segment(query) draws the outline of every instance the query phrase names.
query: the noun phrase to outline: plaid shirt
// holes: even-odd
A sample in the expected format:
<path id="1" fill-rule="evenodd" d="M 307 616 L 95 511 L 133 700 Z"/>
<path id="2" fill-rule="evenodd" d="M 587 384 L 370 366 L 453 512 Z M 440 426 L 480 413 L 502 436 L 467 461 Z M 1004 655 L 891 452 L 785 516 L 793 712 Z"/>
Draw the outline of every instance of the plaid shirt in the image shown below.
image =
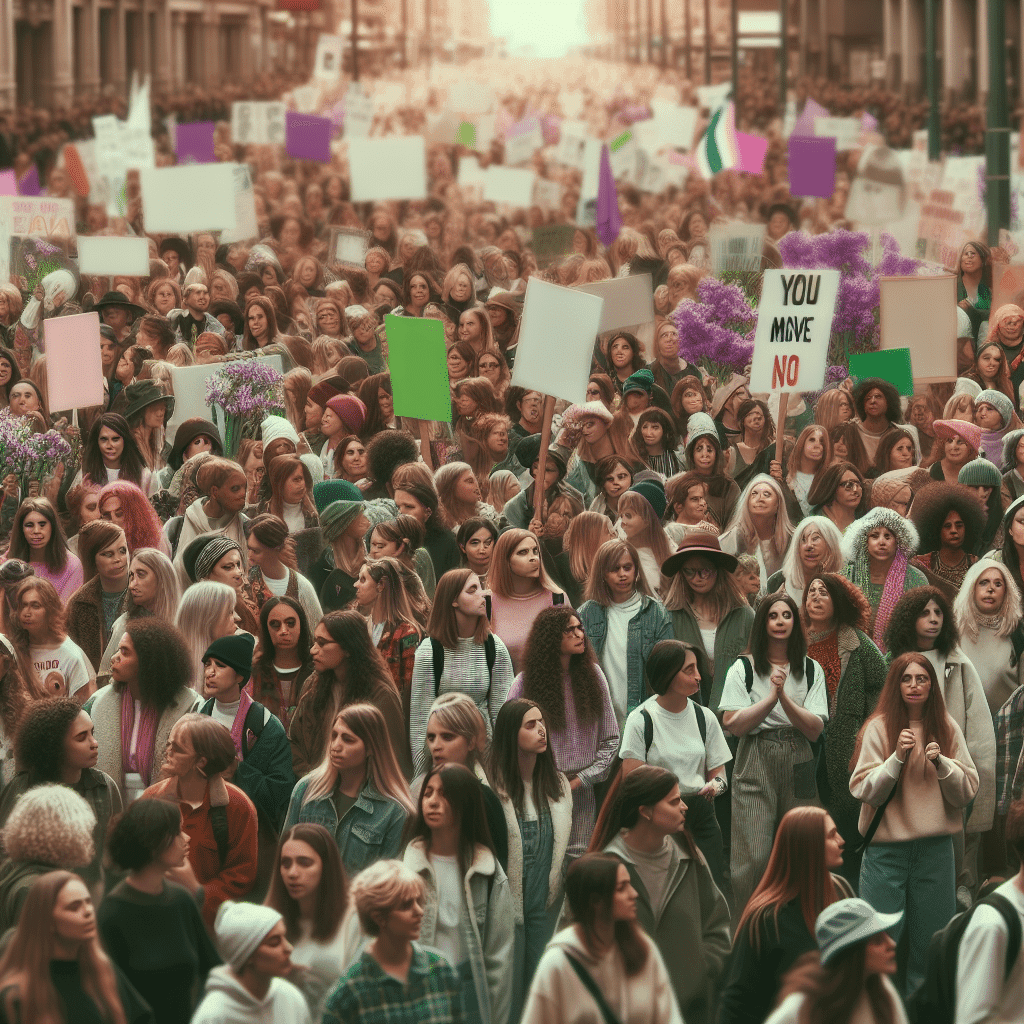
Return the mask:
<path id="1" fill-rule="evenodd" d="M 995 727 L 997 744 L 996 771 L 996 814 L 1006 815 L 1013 800 L 1019 797 L 1024 789 L 1024 776 L 1018 776 L 1018 766 L 1024 744 L 1024 686 L 1019 686 L 996 714 Z"/>
<path id="2" fill-rule="evenodd" d="M 385 972 L 374 957 L 366 951 L 341 979 L 327 1000 L 322 1020 L 323 1024 L 445 1024 L 464 1024 L 460 983 L 453 969 L 444 958 L 414 942 L 408 978 L 405 984 Z"/>

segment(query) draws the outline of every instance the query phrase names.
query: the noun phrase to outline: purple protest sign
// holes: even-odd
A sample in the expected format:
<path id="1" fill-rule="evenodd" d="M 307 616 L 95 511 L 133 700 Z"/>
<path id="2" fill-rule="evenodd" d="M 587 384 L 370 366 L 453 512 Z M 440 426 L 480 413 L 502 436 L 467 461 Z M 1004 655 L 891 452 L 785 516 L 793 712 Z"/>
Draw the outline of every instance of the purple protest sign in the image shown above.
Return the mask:
<path id="1" fill-rule="evenodd" d="M 808 98 L 803 110 L 795 123 L 791 133 L 792 136 L 815 136 L 815 118 L 830 116 L 830 112 L 811 98 Z"/>
<path id="2" fill-rule="evenodd" d="M 39 173 L 37 165 L 32 163 L 29 170 L 19 181 L 18 186 L 19 193 L 23 196 L 39 196 L 41 192 Z"/>
<path id="3" fill-rule="evenodd" d="M 0 195 L 14 196 L 18 195 L 16 175 L 13 169 L 8 169 L 0 172 Z"/>
<path id="4" fill-rule="evenodd" d="M 330 144 L 333 127 L 330 119 L 309 114 L 302 114 L 292 111 L 286 111 L 286 150 L 289 155 L 297 158 L 329 163 L 331 159 Z"/>
<path id="5" fill-rule="evenodd" d="M 178 162 L 212 163 L 216 161 L 214 149 L 214 136 L 215 126 L 213 121 L 200 121 L 202 122 L 180 123 L 176 126 L 176 151 Z"/>
<path id="6" fill-rule="evenodd" d="M 792 195 L 797 196 L 826 198 L 832 195 L 834 189 L 837 143 L 835 137 L 790 136 L 788 143 L 789 188 Z"/>
<path id="7" fill-rule="evenodd" d="M 614 175 L 611 167 L 609 147 L 603 144 L 601 151 L 599 173 L 599 180 L 596 210 L 596 231 L 602 243 L 609 247 L 618 237 L 622 224 Z"/>

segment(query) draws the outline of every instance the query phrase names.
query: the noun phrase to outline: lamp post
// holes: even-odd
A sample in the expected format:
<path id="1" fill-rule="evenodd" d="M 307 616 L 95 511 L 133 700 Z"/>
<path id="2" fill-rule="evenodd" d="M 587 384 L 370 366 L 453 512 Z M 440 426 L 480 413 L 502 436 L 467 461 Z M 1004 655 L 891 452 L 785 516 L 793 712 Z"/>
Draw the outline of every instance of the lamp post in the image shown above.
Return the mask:
<path id="1" fill-rule="evenodd" d="M 704 81 L 705 85 L 711 85 L 711 15 L 710 0 L 704 0 Z"/>
<path id="2" fill-rule="evenodd" d="M 941 154 L 941 144 L 936 57 L 937 42 L 936 27 L 936 5 L 939 0 L 924 0 L 925 14 L 925 36 L 926 58 L 925 62 L 926 88 L 929 106 L 927 122 L 928 142 L 928 160 L 939 161 Z"/>
<path id="3" fill-rule="evenodd" d="M 359 80 L 358 45 L 358 0 L 351 0 L 351 40 L 352 62 L 352 73 L 354 82 Z"/>
<path id="4" fill-rule="evenodd" d="M 986 151 L 986 201 L 989 245 L 998 245 L 1000 229 L 1010 227 L 1009 122 L 1005 58 L 1006 41 L 1005 0 L 987 0 L 988 27 L 989 85 L 987 112 Z"/>

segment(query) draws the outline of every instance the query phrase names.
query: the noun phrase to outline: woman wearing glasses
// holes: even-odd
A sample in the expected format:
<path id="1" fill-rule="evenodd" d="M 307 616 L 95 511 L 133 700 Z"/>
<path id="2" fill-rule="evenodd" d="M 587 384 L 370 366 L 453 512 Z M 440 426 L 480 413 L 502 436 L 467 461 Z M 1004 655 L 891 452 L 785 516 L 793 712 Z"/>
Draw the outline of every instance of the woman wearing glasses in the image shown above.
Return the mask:
<path id="1" fill-rule="evenodd" d="M 868 496 L 863 476 L 851 462 L 839 462 L 829 468 L 811 489 L 808 499 L 813 508 L 813 514 L 827 517 L 834 523 L 841 533 L 845 533 L 852 523 L 868 511 Z"/>

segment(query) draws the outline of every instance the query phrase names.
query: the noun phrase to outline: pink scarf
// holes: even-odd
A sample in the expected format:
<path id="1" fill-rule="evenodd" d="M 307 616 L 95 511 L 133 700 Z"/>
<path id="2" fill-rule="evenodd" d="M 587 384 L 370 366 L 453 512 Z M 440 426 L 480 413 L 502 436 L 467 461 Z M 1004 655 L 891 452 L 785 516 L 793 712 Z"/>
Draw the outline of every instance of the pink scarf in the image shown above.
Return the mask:
<path id="1" fill-rule="evenodd" d="M 901 548 L 897 548 L 897 552 L 888 573 L 876 616 L 872 639 L 883 654 L 887 653 L 884 637 L 885 631 L 895 605 L 904 593 L 908 568 L 908 556 Z"/>
<path id="2" fill-rule="evenodd" d="M 151 784 L 151 778 L 155 756 L 155 738 L 160 712 L 141 703 L 141 715 L 136 748 L 133 754 L 130 749 L 135 722 L 135 702 L 126 686 L 121 696 L 121 727 L 122 773 L 134 772 L 140 775 L 147 786 Z"/>
<path id="3" fill-rule="evenodd" d="M 252 698 L 246 690 L 242 689 L 240 696 L 239 706 L 232 725 L 231 734 L 235 747 L 237 756 L 242 759 L 242 735 L 248 711 L 254 702 Z"/>

